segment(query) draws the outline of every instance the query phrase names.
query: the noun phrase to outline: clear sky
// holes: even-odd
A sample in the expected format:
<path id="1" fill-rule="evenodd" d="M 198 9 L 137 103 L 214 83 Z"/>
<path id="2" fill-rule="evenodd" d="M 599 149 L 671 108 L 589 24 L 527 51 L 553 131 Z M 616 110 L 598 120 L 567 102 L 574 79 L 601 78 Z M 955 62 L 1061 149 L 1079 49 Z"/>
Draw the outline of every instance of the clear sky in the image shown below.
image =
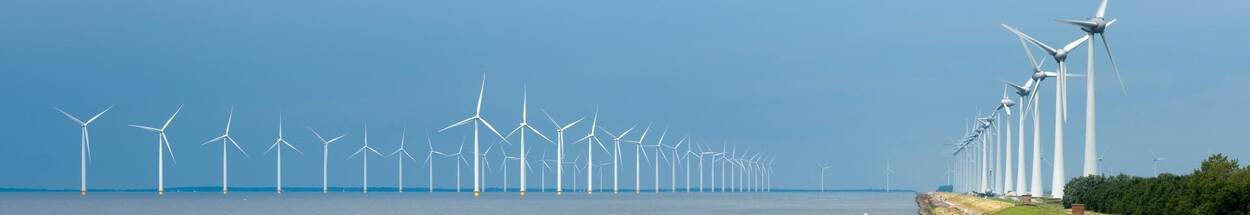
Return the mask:
<path id="1" fill-rule="evenodd" d="M 115 103 L 116 107 L 92 125 L 93 160 L 88 183 L 94 188 L 152 188 L 155 183 L 155 134 L 125 125 L 159 125 L 181 104 L 187 105 L 168 131 L 178 162 L 167 167 L 167 187 L 219 185 L 221 146 L 199 144 L 222 133 L 228 107 L 236 107 L 233 134 L 251 156 L 246 159 L 231 152 L 232 186 L 273 186 L 274 157 L 260 154 L 275 140 L 278 113 L 285 113 L 287 138 L 305 154 L 286 157 L 286 186 L 319 186 L 320 146 L 306 127 L 314 127 L 324 135 L 349 134 L 330 148 L 331 186 L 359 186 L 360 160 L 346 158 L 361 145 L 362 124 L 369 122 L 371 145 L 388 152 L 397 148 L 401 130 L 406 126 L 413 155 L 424 160 L 425 134 L 470 115 L 482 73 L 488 74 L 484 115 L 502 131 L 518 125 L 522 87 L 528 85 L 531 123 L 553 137 L 552 126 L 537 109 L 546 108 L 562 121 L 592 114 L 596 106 L 601 108 L 601 126 L 615 130 L 651 121 L 676 133 L 691 132 L 714 147 L 727 143 L 777 156 L 775 185 L 783 188 L 818 188 L 818 163 L 835 164 L 827 182 L 834 188 L 882 187 L 884 165 L 889 160 L 897 172 L 894 187 L 927 190 L 947 181 L 942 175 L 950 161 L 944 144 L 962 134 L 964 122 L 980 109 L 992 109 L 1003 91 L 1000 80 L 1023 81 L 1031 74 L 1017 39 L 998 24 L 1012 24 L 1048 43 L 1066 43 L 1082 32 L 1052 19 L 1090 17 L 1097 3 L 1092 0 L 1018 1 L 351 1 L 102 1 L 18 0 L 0 2 L 0 141 L 0 187 L 77 188 L 79 128 L 51 108 L 57 106 L 83 118 Z M 1206 153 L 1223 152 L 1246 161 L 1250 151 L 1244 136 L 1249 97 L 1241 93 L 1250 77 L 1241 62 L 1247 59 L 1250 2 L 1235 0 L 1191 1 L 1116 1 L 1112 1 L 1107 17 L 1120 19 L 1109 33 L 1129 94 L 1120 94 L 1108 65 L 1099 60 L 1099 136 L 1108 171 L 1142 175 L 1151 173 L 1150 151 L 1171 159 L 1161 164 L 1163 171 L 1194 169 Z M 1076 78 L 1071 89 L 1072 112 L 1067 141 L 1068 176 L 1081 173 L 1085 84 Z M 371 186 L 395 185 L 395 160 L 375 160 L 371 166 Z M 431 135 L 436 149 L 453 150 L 470 129 L 457 129 Z M 451 187 L 454 174 L 448 160 L 438 160 L 437 187 Z M 407 186 L 426 185 L 425 168 L 409 163 Z M 633 187 L 632 147 L 626 149 L 621 186 Z M 1043 140 L 1050 142 L 1051 98 L 1044 98 Z M 1084 51 L 1071 59 L 1073 73 L 1084 73 Z M 570 159 L 585 152 L 585 145 L 569 145 Z M 587 131 L 581 126 L 570 132 L 570 142 Z M 488 185 L 500 186 L 495 172 Z M 550 145 L 537 144 L 535 149 L 551 151 Z"/>

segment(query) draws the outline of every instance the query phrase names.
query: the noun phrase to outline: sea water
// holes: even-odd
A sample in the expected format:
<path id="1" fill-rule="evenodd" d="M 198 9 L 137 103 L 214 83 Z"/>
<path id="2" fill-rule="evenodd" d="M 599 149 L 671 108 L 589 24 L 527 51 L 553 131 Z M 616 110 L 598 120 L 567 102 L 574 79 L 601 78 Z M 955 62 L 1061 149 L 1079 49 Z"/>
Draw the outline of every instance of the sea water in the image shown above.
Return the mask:
<path id="1" fill-rule="evenodd" d="M 835 193 L 793 192 L 765 193 L 623 193 L 619 194 L 597 193 L 590 195 L 583 193 L 566 193 L 559 197 L 551 193 L 532 192 L 522 199 L 518 193 L 485 193 L 479 198 L 474 198 L 471 193 L 379 192 L 367 193 L 340 193 L 290 192 L 282 194 L 254 192 L 235 192 L 225 195 L 218 193 L 168 193 L 162 197 L 151 193 L 123 192 L 96 192 L 80 197 L 77 192 L 36 192 L 32 193 L 0 193 L 0 214 L 575 214 L 579 215 L 590 214 L 916 214 L 917 207 L 914 202 L 915 193 L 839 192 Z"/>

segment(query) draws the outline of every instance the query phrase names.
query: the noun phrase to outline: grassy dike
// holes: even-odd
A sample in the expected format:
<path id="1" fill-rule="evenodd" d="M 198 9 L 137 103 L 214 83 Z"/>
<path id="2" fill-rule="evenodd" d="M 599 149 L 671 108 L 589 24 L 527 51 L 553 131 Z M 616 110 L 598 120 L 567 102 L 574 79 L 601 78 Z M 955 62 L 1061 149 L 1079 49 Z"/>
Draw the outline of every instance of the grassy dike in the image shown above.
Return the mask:
<path id="1" fill-rule="evenodd" d="M 975 214 L 1016 215 L 1040 215 L 1063 214 L 1070 214 L 1069 210 L 1063 208 L 1058 199 L 1041 199 L 1040 204 L 1032 205 L 1026 205 L 1014 198 L 993 198 L 987 199 L 969 195 L 940 192 L 932 192 L 928 193 L 919 193 L 916 200 L 920 209 L 919 213 L 927 215 L 952 215 Z M 1099 214 L 1088 211 L 1085 214 Z M 1034 203 L 1039 203 L 1037 198 Z"/>

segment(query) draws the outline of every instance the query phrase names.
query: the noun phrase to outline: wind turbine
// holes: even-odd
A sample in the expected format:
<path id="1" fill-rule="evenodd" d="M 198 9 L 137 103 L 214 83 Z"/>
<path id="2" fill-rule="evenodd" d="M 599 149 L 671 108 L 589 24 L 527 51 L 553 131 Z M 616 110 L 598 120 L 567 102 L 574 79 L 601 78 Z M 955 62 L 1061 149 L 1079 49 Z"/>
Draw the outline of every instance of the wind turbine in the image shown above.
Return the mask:
<path id="1" fill-rule="evenodd" d="M 1008 119 L 1002 120 L 1007 123 L 1000 123 L 1007 125 L 1005 141 L 1005 149 L 1006 155 L 1005 159 L 1006 163 L 1003 163 L 1006 170 L 1004 173 L 1005 176 L 1004 183 L 1005 181 L 1003 193 L 1005 194 L 1014 190 L 1015 190 L 1017 181 L 1013 175 L 1018 169 L 1013 168 L 1014 164 L 1013 159 L 1014 156 L 1023 156 L 1022 154 L 1018 155 L 1014 154 L 1012 149 L 1013 145 L 1013 135 L 1011 125 L 1012 107 L 1016 105 L 1015 101 L 1008 97 L 1007 91 L 1009 86 L 1004 86 L 1002 98 L 1000 100 L 1000 104 L 997 109 L 1005 111 Z"/>
<path id="2" fill-rule="evenodd" d="M 640 137 L 638 141 L 628 140 L 622 140 L 626 142 L 636 144 L 635 168 L 636 166 L 635 177 L 635 194 L 640 194 L 640 180 L 641 158 L 639 155 L 646 155 L 642 147 L 643 147 L 645 138 L 652 124 L 648 124 L 648 125 Z M 647 159 L 649 162 L 649 155 Z"/>
<path id="3" fill-rule="evenodd" d="M 432 146 L 432 142 L 427 133 L 427 145 L 428 149 L 427 158 L 422 165 L 428 164 L 428 172 L 429 176 L 428 187 L 430 193 L 434 192 L 434 188 L 433 184 L 434 178 L 434 174 L 433 167 L 434 165 L 432 161 L 434 155 L 441 155 L 445 157 L 450 156 L 440 151 L 436 151 Z M 459 172 L 459 163 L 457 163 L 457 172 Z M 463 147 L 463 144 L 460 146 Z M 456 180 L 459 181 L 459 179 Z"/>
<path id="4" fill-rule="evenodd" d="M 825 192 L 825 171 L 832 167 L 829 165 L 823 165 L 818 163 L 816 166 L 821 168 L 820 173 L 820 190 L 821 192 Z"/>
<path id="5" fill-rule="evenodd" d="M 678 147 L 684 143 L 688 138 L 684 137 L 675 145 L 671 146 L 660 144 L 663 148 L 664 147 L 668 148 L 672 150 L 672 156 L 673 158 L 669 160 L 670 164 L 671 192 L 677 192 L 676 179 L 676 170 L 677 168 L 676 163 L 684 156 L 678 154 Z M 688 164 L 687 162 L 687 176 L 688 174 Z"/>
<path id="6" fill-rule="evenodd" d="M 655 153 L 660 158 L 667 160 L 669 160 L 665 154 L 661 151 L 666 145 L 663 144 L 664 139 L 667 135 L 668 129 L 666 128 L 661 135 L 660 139 L 658 141 L 655 145 L 649 145 L 647 146 L 655 148 Z M 660 159 L 656 159 L 654 167 L 655 167 L 654 176 L 654 192 L 659 193 L 661 189 L 659 179 L 660 175 L 659 171 L 660 167 Z M 675 192 L 676 187 L 673 187 L 673 192 Z M 672 181 L 675 183 L 675 176 Z"/>
<path id="7" fill-rule="evenodd" d="M 176 159 L 165 132 L 172 121 L 180 111 L 183 105 L 180 105 L 178 109 L 171 116 L 162 127 L 158 129 L 153 127 L 136 125 L 131 124 L 129 126 L 143 129 L 155 132 L 157 132 L 159 137 L 158 144 L 158 195 L 164 195 L 164 173 L 164 169 L 163 160 L 164 150 L 168 149 L 172 161 L 176 164 Z"/>
<path id="8" fill-rule="evenodd" d="M 540 109 L 551 121 L 556 128 L 557 137 L 556 146 L 557 144 L 556 167 L 556 171 L 557 175 L 556 180 L 556 195 L 562 195 L 563 191 L 563 186 L 562 182 L 563 176 L 564 140 L 564 132 L 584 119 L 584 117 L 578 119 L 566 125 L 561 126 L 545 109 Z"/>
<path id="9" fill-rule="evenodd" d="M 890 176 L 895 173 L 893 169 L 891 167 L 889 162 L 887 160 L 887 164 L 885 169 L 884 172 L 886 180 L 885 181 L 885 192 L 891 192 L 890 183 Z"/>
<path id="10" fill-rule="evenodd" d="M 527 155 L 527 148 L 525 142 L 525 136 L 526 130 L 531 131 L 549 142 L 554 142 L 536 129 L 529 125 L 527 116 L 528 110 L 527 88 L 523 92 L 523 97 L 522 116 L 521 121 L 517 127 L 506 135 L 503 139 L 506 139 L 515 133 L 519 132 L 521 148 L 519 163 L 520 167 L 518 169 L 520 177 L 519 193 L 523 197 L 525 196 L 527 189 L 527 176 L 526 172 L 528 163 L 526 159 Z"/>
<path id="11" fill-rule="evenodd" d="M 613 159 L 612 163 L 613 167 L 613 193 L 615 194 L 619 193 L 619 174 L 620 152 L 620 143 L 623 138 L 631 131 L 636 127 L 632 125 L 630 128 L 622 132 L 619 136 L 612 133 L 606 129 L 600 128 L 600 130 L 608 134 L 613 140 L 614 149 L 612 153 L 613 155 Z"/>
<path id="12" fill-rule="evenodd" d="M 593 156 L 593 146 L 597 144 L 602 149 L 606 152 L 608 151 L 604 145 L 603 147 L 602 141 L 598 139 L 595 135 L 597 127 L 598 108 L 597 107 L 594 116 L 592 120 L 592 125 L 589 130 L 587 135 L 574 143 L 575 144 L 585 141 L 587 142 L 587 166 L 586 164 L 587 172 L 587 194 L 593 194 L 593 173 L 594 169 Z"/>
<path id="13" fill-rule="evenodd" d="M 283 136 L 283 126 L 282 117 L 280 113 L 279 118 L 278 135 L 277 140 L 262 154 L 266 154 L 270 151 L 278 147 L 277 154 L 276 162 L 277 167 L 276 188 L 276 192 L 280 194 L 283 192 L 282 187 L 282 150 L 278 145 L 283 145 L 291 149 L 296 151 L 297 153 L 302 154 L 298 149 L 286 141 Z"/>
<path id="14" fill-rule="evenodd" d="M 555 170 L 547 163 L 550 162 L 556 162 L 555 160 L 548 160 L 547 157 L 547 153 L 545 150 L 540 161 L 541 164 L 543 165 L 542 172 L 540 175 L 540 192 L 544 192 L 545 193 L 547 189 L 546 188 L 545 176 L 547 170 Z M 561 165 L 557 163 L 557 167 L 559 165 Z"/>
<path id="15" fill-rule="evenodd" d="M 364 142 L 363 146 L 350 156 L 349 155 L 349 159 L 354 157 L 359 154 L 364 153 L 362 156 L 363 164 L 362 171 L 363 169 L 362 192 L 367 193 L 368 191 L 368 152 L 372 152 L 377 155 L 385 158 L 385 156 L 368 145 L 368 135 L 367 124 L 365 124 L 364 129 Z M 364 150 L 369 150 L 367 152 Z"/>
<path id="16" fill-rule="evenodd" d="M 222 187 L 223 195 L 228 193 L 228 164 L 228 158 L 227 154 L 228 150 L 228 145 L 233 145 L 246 157 L 248 157 L 246 151 L 237 144 L 234 139 L 230 137 L 229 132 L 232 119 L 233 112 L 233 108 L 232 106 L 229 112 L 227 123 L 224 134 L 213 139 L 207 141 L 202 144 L 203 145 L 218 141 L 221 141 L 222 147 Z"/>
<path id="17" fill-rule="evenodd" d="M 1068 76 L 1065 63 L 1068 53 L 1078 47 L 1087 40 L 1091 39 L 1091 35 L 1085 35 L 1070 43 L 1060 49 L 1057 49 L 1045 44 L 1022 32 L 1004 24 L 1003 26 L 1009 30 L 1040 48 L 1047 53 L 1058 63 L 1059 71 L 1058 84 L 1056 88 L 1056 109 L 1055 123 L 1054 168 L 1051 187 L 1053 188 L 1051 196 L 1055 198 L 1062 198 L 1064 195 L 1063 187 L 1065 183 L 1066 179 L 1064 175 L 1064 161 L 1063 148 L 1064 126 L 1067 116 L 1067 87 L 1066 80 Z"/>
<path id="18" fill-rule="evenodd" d="M 323 181 L 322 188 L 323 193 L 328 193 L 328 180 L 327 176 L 328 170 L 328 146 L 332 143 L 346 136 L 346 134 L 327 140 L 325 139 L 317 132 L 313 128 L 309 127 L 309 129 L 318 139 L 322 143 L 323 147 L 323 172 L 322 177 Z"/>
<path id="19" fill-rule="evenodd" d="M 483 73 L 482 84 L 480 90 L 474 115 L 439 130 L 440 133 L 451 128 L 457 127 L 472 122 L 474 130 L 474 139 L 473 143 L 474 153 L 474 188 L 473 192 L 475 197 L 480 197 L 481 191 L 481 182 L 480 178 L 481 169 L 479 164 L 481 160 L 481 154 L 479 150 L 479 124 L 485 125 L 488 129 L 506 142 L 507 142 L 507 138 L 505 138 L 488 123 L 481 115 L 481 109 L 484 96 L 484 92 L 486 77 Z"/>
<path id="20" fill-rule="evenodd" d="M 501 164 L 504 174 L 504 192 L 507 192 L 508 188 L 507 183 L 508 185 L 507 174 L 507 161 L 511 160 L 515 160 L 519 162 L 524 163 L 521 157 L 524 157 L 524 155 L 512 156 L 507 156 L 506 151 L 501 149 L 499 153 L 503 154 L 503 158 L 500 160 Z M 533 168 L 525 164 L 521 164 L 522 167 L 527 168 Z M 524 187 L 524 184 L 521 184 L 520 187 Z M 523 173 L 521 177 L 525 177 Z M 521 172 L 525 172 L 520 170 L 519 170 Z M 524 151 L 526 150 L 521 150 Z"/>
<path id="21" fill-rule="evenodd" d="M 85 122 L 82 121 L 68 113 L 58 108 L 54 107 L 54 109 L 60 112 L 67 117 L 80 125 L 81 132 L 80 155 L 80 195 L 85 196 L 87 191 L 86 180 L 86 168 L 90 153 L 90 144 L 88 128 L 89 124 L 114 106 L 109 106 L 108 108 L 96 114 Z"/>
<path id="22" fill-rule="evenodd" d="M 403 171 L 403 158 L 406 157 L 415 162 L 416 161 L 406 149 L 406 129 L 403 129 L 401 136 L 401 146 L 396 150 L 389 155 L 385 156 L 386 157 L 392 156 L 401 153 L 404 155 L 397 158 L 398 164 L 398 181 L 398 192 L 402 193 L 404 188 L 403 183 L 404 182 L 403 177 L 404 176 Z"/>
<path id="23" fill-rule="evenodd" d="M 1151 176 L 1157 176 L 1159 175 L 1158 168 L 1158 163 L 1161 161 L 1165 161 L 1168 159 L 1163 157 L 1159 157 L 1152 151 L 1151 150 L 1152 156 L 1152 161 L 1154 174 Z"/>
<path id="24" fill-rule="evenodd" d="M 456 192 L 461 192 L 461 170 L 460 172 L 461 167 L 460 164 L 463 163 L 468 165 L 468 161 L 464 158 L 463 149 L 464 143 L 463 138 L 457 152 L 454 154 L 450 154 L 457 157 L 460 162 L 456 162 Z M 432 171 L 431 172 L 431 180 L 433 180 Z"/>
<path id="25" fill-rule="evenodd" d="M 1085 152 L 1083 170 L 1083 175 L 1087 176 L 1099 174 L 1098 164 L 1096 160 L 1097 150 L 1096 140 L 1095 105 L 1095 90 L 1094 49 L 1096 39 L 1092 39 L 1088 41 L 1087 50 L 1087 84 L 1086 107 L 1086 121 Z M 1086 32 L 1088 37 L 1092 37 L 1098 35 L 1103 42 L 1109 59 L 1114 69 L 1122 91 L 1127 94 L 1115 60 L 1108 42 L 1105 35 L 1105 29 L 1117 21 L 1114 19 L 1107 21 L 1104 17 L 1108 0 L 1102 0 L 1099 5 L 1093 17 L 1083 20 L 1077 20 L 1065 19 L 1056 21 L 1078 26 L 1082 31 Z"/>

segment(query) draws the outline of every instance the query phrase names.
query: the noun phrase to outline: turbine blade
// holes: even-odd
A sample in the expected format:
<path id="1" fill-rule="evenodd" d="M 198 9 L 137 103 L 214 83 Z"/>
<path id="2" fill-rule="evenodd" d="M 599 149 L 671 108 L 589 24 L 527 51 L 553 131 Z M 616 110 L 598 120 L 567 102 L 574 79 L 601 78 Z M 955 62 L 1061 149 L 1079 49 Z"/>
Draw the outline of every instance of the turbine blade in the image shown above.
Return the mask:
<path id="1" fill-rule="evenodd" d="M 1010 31 L 1014 33 L 1019 37 L 1029 42 L 1042 49 L 1051 55 L 1057 54 L 1058 50 L 1047 45 L 1020 31 L 1014 28 L 1004 24 L 1002 24 L 1003 27 Z"/>
<path id="2" fill-rule="evenodd" d="M 159 132 L 162 130 L 154 128 L 145 126 L 133 125 L 133 124 L 128 126 L 133 127 L 134 127 L 143 129 L 151 131 Z"/>
<path id="3" fill-rule="evenodd" d="M 184 106 L 180 105 L 179 107 L 164 124 L 161 129 L 165 129 L 170 125 L 172 121 L 178 114 L 182 108 Z"/>
<path id="4" fill-rule="evenodd" d="M 75 122 L 81 125 L 84 125 L 87 124 L 77 118 L 59 108 L 55 107 L 52 108 L 58 111 Z"/>
<path id="5" fill-rule="evenodd" d="M 1098 18 L 1102 18 L 1105 16 L 1106 8 L 1107 10 L 1108 1 L 1106 0 L 1101 0 L 1099 5 L 1095 13 L 1095 15 L 1094 17 Z"/>
<path id="6" fill-rule="evenodd" d="M 265 155 L 266 155 L 277 146 L 282 143 L 281 142 L 279 139 L 279 141 L 275 141 L 274 144 L 273 144 L 262 154 Z"/>
<path id="7" fill-rule="evenodd" d="M 552 122 L 554 126 L 559 127 L 560 125 L 545 109 L 541 108 L 540 109 L 540 110 L 546 117 L 548 119 Z"/>
<path id="8" fill-rule="evenodd" d="M 359 150 L 355 152 L 349 156 L 349 160 L 351 158 L 353 158 L 357 155 L 365 150 L 365 148 L 363 147 L 359 149 L 357 149 Z"/>
<path id="9" fill-rule="evenodd" d="M 246 157 L 250 158 L 250 157 L 246 151 L 232 138 L 228 137 L 225 138 L 232 143 L 235 147 L 237 149 Z"/>
<path id="10" fill-rule="evenodd" d="M 318 139 L 324 143 L 327 142 L 318 132 L 314 129 L 310 127 L 308 127 L 308 128 Z"/>
<path id="11" fill-rule="evenodd" d="M 440 133 L 451 128 L 457 127 L 462 125 L 466 124 L 472 120 L 476 119 L 476 115 L 475 117 L 471 117 L 452 124 L 444 128 L 439 130 Z"/>
<path id="12" fill-rule="evenodd" d="M 565 127 L 561 127 L 561 130 L 566 130 L 574 126 L 585 119 L 585 117 L 582 117 L 569 124 L 564 126 Z"/>
<path id="13" fill-rule="evenodd" d="M 519 126 L 517 127 L 513 129 L 515 130 L 511 130 L 507 135 L 504 135 L 503 139 L 505 139 L 509 138 L 513 135 L 519 130 L 521 130 L 523 126 Z M 511 145 L 510 143 L 509 145 Z"/>
<path id="14" fill-rule="evenodd" d="M 538 135 L 550 143 L 555 143 L 552 140 L 544 135 L 536 129 L 528 125 L 524 126 L 529 129 L 531 131 Z"/>
<path id="15" fill-rule="evenodd" d="M 104 110 L 98 113 L 92 117 L 84 123 L 82 124 L 89 124 L 95 120 L 103 114 L 107 112 L 113 108 L 113 106 L 111 105 Z"/>
<path id="16" fill-rule="evenodd" d="M 174 151 L 173 151 L 169 141 L 165 135 L 163 134 L 161 134 L 161 139 L 162 139 L 164 143 L 163 145 L 165 146 L 169 153 L 172 161 L 176 164 L 176 158 L 174 155 Z"/>
<path id="17" fill-rule="evenodd" d="M 481 89 L 480 87 L 479 97 L 477 102 L 475 116 L 480 116 L 484 95 L 484 90 L 486 82 L 486 74 L 484 73 L 482 78 Z"/>
<path id="18" fill-rule="evenodd" d="M 203 142 L 202 145 L 207 145 L 209 143 L 218 141 L 223 139 L 227 136 L 223 135 L 218 137 L 217 137 L 213 139 Z"/>
<path id="19" fill-rule="evenodd" d="M 282 143 L 286 145 L 288 147 L 300 154 L 302 154 L 302 150 L 301 152 L 300 150 L 289 143 L 285 141 L 282 141 Z"/>
<path id="20" fill-rule="evenodd" d="M 507 139 L 508 138 L 504 138 L 498 131 L 494 129 L 492 125 L 486 120 L 484 118 L 478 117 L 477 119 L 490 130 L 499 137 L 506 143 L 511 144 Z"/>
<path id="21" fill-rule="evenodd" d="M 1099 34 L 1104 43 L 1103 43 L 1106 50 L 1108 56 L 1115 72 L 1117 81 L 1118 81 L 1123 94 L 1127 95 L 1126 87 L 1121 77 L 1120 73 L 1118 69 L 1118 65 L 1113 55 L 1113 53 L 1108 41 L 1104 33 Z M 1116 20 L 1112 20 L 1113 23 Z M 1104 0 L 1104 5 L 1106 1 Z"/>
<path id="22" fill-rule="evenodd" d="M 1063 49 L 1064 51 L 1069 52 L 1083 44 L 1092 37 L 1088 34 L 1085 35 L 1067 44 Z"/>
<path id="23" fill-rule="evenodd" d="M 1095 27 L 1099 24 L 1094 22 L 1083 20 L 1062 19 L 1058 19 L 1057 22 L 1063 23 L 1070 24 L 1082 27 L 1086 27 L 1090 28 Z"/>
<path id="24" fill-rule="evenodd" d="M 324 142 L 325 144 L 329 144 L 335 142 L 340 139 L 346 136 L 346 134 L 342 135 L 341 135 L 328 141 Z"/>

